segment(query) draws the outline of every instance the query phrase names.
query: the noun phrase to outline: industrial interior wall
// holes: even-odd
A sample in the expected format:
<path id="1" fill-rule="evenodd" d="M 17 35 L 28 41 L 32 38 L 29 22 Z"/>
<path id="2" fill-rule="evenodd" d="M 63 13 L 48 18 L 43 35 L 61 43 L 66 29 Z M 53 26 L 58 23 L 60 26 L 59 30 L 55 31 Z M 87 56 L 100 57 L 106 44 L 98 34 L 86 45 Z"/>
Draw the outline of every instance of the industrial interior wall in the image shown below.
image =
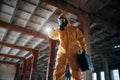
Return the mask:
<path id="1" fill-rule="evenodd" d="M 0 80 L 14 80 L 16 70 L 16 66 L 11 64 L 6 64 L 0 63 Z"/>

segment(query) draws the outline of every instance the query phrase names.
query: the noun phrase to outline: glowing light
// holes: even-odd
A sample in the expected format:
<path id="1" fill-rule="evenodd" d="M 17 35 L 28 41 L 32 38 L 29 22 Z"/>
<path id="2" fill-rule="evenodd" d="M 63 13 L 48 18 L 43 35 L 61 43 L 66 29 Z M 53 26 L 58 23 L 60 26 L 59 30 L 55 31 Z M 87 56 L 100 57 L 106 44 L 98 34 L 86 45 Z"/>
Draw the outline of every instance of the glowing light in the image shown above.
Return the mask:
<path id="1" fill-rule="evenodd" d="M 113 47 L 115 48 L 120 48 L 120 45 L 116 45 L 116 46 Z"/>
<path id="2" fill-rule="evenodd" d="M 48 34 L 49 34 L 53 31 L 52 30 L 50 27 L 46 27 L 45 29 L 45 33 Z"/>

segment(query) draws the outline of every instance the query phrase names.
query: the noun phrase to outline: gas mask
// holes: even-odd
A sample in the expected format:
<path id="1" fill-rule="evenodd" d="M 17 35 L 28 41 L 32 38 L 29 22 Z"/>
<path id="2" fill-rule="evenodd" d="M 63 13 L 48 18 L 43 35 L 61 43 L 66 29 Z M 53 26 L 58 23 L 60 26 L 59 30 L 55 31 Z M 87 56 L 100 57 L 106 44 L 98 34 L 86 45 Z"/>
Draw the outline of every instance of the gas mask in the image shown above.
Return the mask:
<path id="1" fill-rule="evenodd" d="M 60 27 L 60 30 L 64 30 L 64 28 L 67 24 L 68 23 L 67 19 L 61 16 L 61 17 L 58 18 L 58 23 Z"/>

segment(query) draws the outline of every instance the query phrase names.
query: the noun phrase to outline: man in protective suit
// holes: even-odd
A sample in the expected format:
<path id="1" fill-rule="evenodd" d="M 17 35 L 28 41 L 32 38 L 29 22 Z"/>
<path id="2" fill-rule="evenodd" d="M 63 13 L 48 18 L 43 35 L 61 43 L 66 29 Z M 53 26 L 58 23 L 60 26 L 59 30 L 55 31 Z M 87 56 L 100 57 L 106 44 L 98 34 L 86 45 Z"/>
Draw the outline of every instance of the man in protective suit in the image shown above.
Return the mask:
<path id="1" fill-rule="evenodd" d="M 85 41 L 84 37 L 82 33 L 79 29 L 80 28 L 78 28 L 71 26 L 71 25 L 66 15 L 65 14 L 61 14 L 58 19 L 58 22 L 59 26 L 57 27 L 55 27 L 55 31 L 51 34 L 50 33 L 49 37 L 54 40 L 58 40 L 60 41 L 58 50 L 57 54 L 56 59 L 55 69 L 53 75 L 53 80 L 63 80 L 63 79 L 65 72 L 66 66 L 68 63 L 70 70 L 70 72 L 72 76 L 72 80 L 81 80 L 80 77 L 81 77 L 81 73 L 77 59 L 78 49 L 80 47 L 82 52 L 83 51 L 85 50 Z"/>

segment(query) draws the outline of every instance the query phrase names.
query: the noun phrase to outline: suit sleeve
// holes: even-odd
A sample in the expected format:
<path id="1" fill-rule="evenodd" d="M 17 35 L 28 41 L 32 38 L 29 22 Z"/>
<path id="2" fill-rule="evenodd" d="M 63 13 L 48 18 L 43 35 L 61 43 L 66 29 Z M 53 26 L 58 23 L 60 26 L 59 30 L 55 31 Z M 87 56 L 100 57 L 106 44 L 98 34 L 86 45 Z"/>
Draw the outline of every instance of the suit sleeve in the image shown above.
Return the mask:
<path id="1" fill-rule="evenodd" d="M 49 37 L 50 38 L 54 40 L 57 40 L 58 38 L 59 29 L 57 28 L 55 28 L 53 33 L 52 33 L 48 35 Z"/>
<path id="2" fill-rule="evenodd" d="M 83 34 L 79 29 L 78 27 L 76 33 L 77 31 L 77 41 L 79 45 L 80 48 L 85 51 L 85 39 Z"/>

